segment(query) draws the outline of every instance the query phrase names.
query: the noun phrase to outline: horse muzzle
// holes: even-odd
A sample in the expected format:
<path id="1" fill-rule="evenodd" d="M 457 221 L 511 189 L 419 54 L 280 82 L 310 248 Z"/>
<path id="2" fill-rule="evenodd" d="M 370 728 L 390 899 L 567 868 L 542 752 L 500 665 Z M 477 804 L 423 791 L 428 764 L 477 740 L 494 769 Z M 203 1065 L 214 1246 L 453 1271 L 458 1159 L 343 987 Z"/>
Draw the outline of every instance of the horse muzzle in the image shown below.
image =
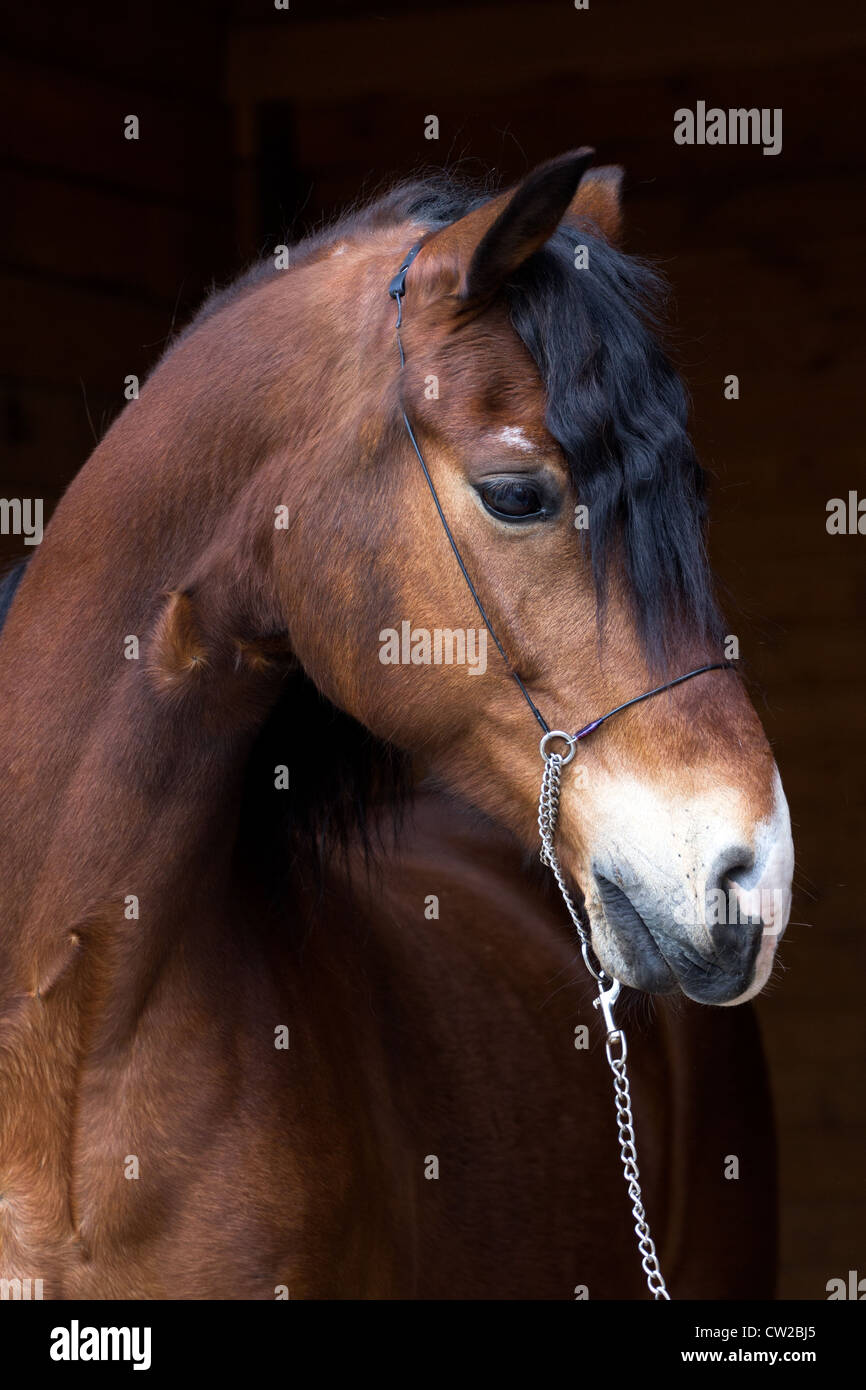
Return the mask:
<path id="1" fill-rule="evenodd" d="M 787 807 L 780 789 L 776 813 L 750 835 L 725 833 L 723 824 L 704 815 L 668 828 L 668 835 L 651 837 L 635 822 L 592 857 L 586 902 L 596 952 L 604 970 L 625 983 L 649 993 L 670 993 L 679 988 L 691 999 L 708 1004 L 742 1003 L 762 990 L 771 971 L 776 948 L 790 913 L 793 852 Z"/>

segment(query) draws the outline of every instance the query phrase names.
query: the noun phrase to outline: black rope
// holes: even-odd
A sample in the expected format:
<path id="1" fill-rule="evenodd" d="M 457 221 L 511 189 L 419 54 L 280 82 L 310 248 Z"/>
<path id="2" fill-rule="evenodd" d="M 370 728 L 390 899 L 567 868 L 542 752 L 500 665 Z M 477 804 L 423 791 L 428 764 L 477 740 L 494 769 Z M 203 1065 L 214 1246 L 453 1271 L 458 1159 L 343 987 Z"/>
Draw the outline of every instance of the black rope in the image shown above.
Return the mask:
<path id="1" fill-rule="evenodd" d="M 723 661 L 702 666 L 627 701 L 614 708 L 604 715 L 584 726 L 571 737 L 576 741 L 585 737 L 614 715 L 635 704 L 639 703 L 676 686 L 683 682 L 708 671 L 719 669 L 734 669 L 734 664 L 730 661 Z"/>
<path id="2" fill-rule="evenodd" d="M 411 441 L 422 468 L 445 532 L 464 578 L 485 625 L 502 657 L 509 675 L 513 678 L 544 733 L 550 732 L 548 725 L 533 701 L 519 675 L 513 668 L 501 643 L 491 623 L 464 563 L 445 516 L 437 493 L 405 410 L 401 405 L 403 419 Z"/>
<path id="3" fill-rule="evenodd" d="M 400 407 L 406 430 L 421 466 L 447 538 L 479 613 L 503 660 L 507 671 L 517 685 L 529 708 L 545 734 L 550 732 L 548 725 L 532 699 L 519 675 L 512 666 L 487 614 L 466 567 L 447 520 L 424 458 L 409 420 L 402 398 L 401 393 Z M 399 331 L 402 323 L 402 301 L 405 290 L 405 277 L 407 269 L 420 249 L 422 243 L 418 243 L 408 253 L 398 273 L 390 283 L 389 295 L 397 300 L 398 310 L 396 334 L 400 357 L 401 371 L 405 368 L 405 355 Z"/>

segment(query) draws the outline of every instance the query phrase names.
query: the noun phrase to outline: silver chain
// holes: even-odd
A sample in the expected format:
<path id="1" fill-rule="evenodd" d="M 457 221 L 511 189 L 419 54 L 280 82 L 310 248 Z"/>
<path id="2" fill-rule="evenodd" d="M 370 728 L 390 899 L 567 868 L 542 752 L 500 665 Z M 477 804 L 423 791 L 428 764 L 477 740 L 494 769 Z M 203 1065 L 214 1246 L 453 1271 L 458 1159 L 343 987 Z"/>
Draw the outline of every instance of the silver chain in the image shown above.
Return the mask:
<path id="1" fill-rule="evenodd" d="M 613 1009 L 621 989 L 621 983 L 596 967 L 591 957 L 591 942 L 566 885 L 555 849 L 554 839 L 558 817 L 562 769 L 573 759 L 577 742 L 571 735 L 554 730 L 541 740 L 541 753 L 545 763 L 539 802 L 538 823 L 542 842 L 541 861 L 551 869 L 579 938 L 584 962 L 599 986 L 599 995 L 593 1002 L 603 1017 L 607 1031 L 605 1046 L 606 1059 L 613 1075 L 619 1143 L 624 1176 L 631 1201 L 639 1252 L 649 1291 L 655 1300 L 671 1300 L 662 1273 L 643 1204 L 639 1177 L 629 1082 L 626 1068 L 627 1046 L 625 1032 L 614 1024 Z M 564 739 L 570 746 L 566 755 L 548 750 L 551 739 Z"/>

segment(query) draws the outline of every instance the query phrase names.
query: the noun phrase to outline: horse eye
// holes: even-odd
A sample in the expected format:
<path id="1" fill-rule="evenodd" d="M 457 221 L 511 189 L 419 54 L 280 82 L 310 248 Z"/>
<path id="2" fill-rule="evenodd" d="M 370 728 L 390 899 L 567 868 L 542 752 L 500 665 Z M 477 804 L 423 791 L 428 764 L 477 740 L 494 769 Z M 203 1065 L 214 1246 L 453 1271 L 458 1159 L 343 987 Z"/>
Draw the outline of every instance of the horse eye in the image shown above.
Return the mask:
<path id="1" fill-rule="evenodd" d="M 530 480 L 513 478 L 492 480 L 480 485 L 478 490 L 485 508 L 498 519 L 509 521 L 519 521 L 543 517 L 550 514 L 538 485 Z"/>

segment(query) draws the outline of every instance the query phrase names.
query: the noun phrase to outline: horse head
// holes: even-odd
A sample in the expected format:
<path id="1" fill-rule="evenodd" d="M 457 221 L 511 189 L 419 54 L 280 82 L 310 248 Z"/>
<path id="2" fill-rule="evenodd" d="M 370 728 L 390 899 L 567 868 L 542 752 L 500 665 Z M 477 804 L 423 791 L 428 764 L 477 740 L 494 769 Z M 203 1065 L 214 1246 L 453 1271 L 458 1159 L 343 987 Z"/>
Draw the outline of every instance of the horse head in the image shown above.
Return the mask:
<path id="1" fill-rule="evenodd" d="M 704 479 L 688 437 L 685 394 L 653 331 L 654 276 L 617 249 L 620 219 L 618 170 L 587 171 L 589 152 L 579 151 L 539 167 L 511 192 L 473 202 L 457 217 L 430 206 L 402 222 L 345 233 L 311 269 L 344 369 L 330 396 L 332 409 L 355 420 L 351 438 L 335 430 L 336 465 L 307 482 L 287 550 L 285 606 L 293 650 L 320 689 L 369 729 L 534 846 L 541 762 L 530 704 L 542 711 L 551 728 L 571 730 L 673 675 L 723 658 L 726 649 L 704 551 Z M 595 953 L 606 972 L 644 991 L 681 990 L 700 1002 L 739 1002 L 764 986 L 789 912 L 792 851 L 788 811 L 773 757 L 740 678 L 729 670 L 714 670 L 625 711 L 587 740 L 562 776 L 560 861 L 582 891 Z M 388 286 L 413 241 L 416 250 L 399 283 L 401 365 Z M 347 325 L 355 356 L 345 361 Z"/>

